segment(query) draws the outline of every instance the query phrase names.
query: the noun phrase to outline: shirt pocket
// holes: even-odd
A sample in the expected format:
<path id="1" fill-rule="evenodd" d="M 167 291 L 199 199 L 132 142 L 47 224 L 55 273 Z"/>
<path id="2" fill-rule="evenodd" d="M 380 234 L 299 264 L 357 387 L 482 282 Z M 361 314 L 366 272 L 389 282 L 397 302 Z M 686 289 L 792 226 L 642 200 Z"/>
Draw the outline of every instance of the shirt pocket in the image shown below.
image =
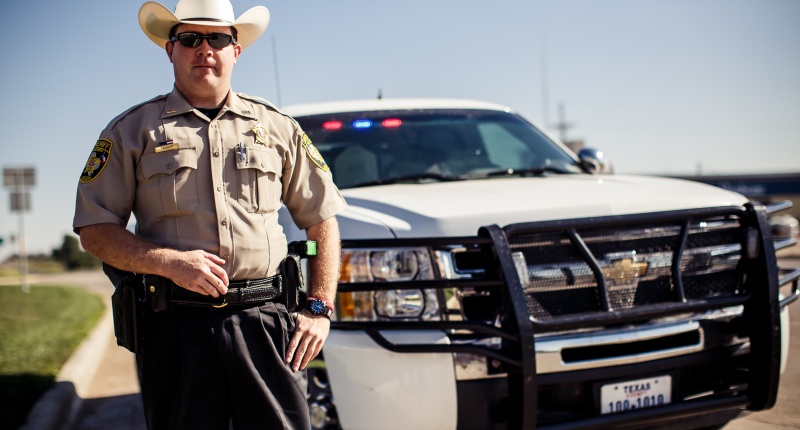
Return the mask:
<path id="1" fill-rule="evenodd" d="M 260 148 L 256 146 L 247 147 L 246 156 L 242 158 L 237 157 L 236 162 L 237 175 L 239 183 L 238 190 L 238 202 L 248 213 L 270 213 L 278 210 L 280 206 L 281 187 L 280 178 L 282 170 L 282 157 L 274 151 Z"/>
<path id="2" fill-rule="evenodd" d="M 161 204 L 162 216 L 173 216 L 192 215 L 199 205 L 199 200 L 197 182 L 197 152 L 195 147 L 187 147 L 158 153 L 152 153 L 142 156 L 141 166 L 149 199 L 155 205 Z"/>

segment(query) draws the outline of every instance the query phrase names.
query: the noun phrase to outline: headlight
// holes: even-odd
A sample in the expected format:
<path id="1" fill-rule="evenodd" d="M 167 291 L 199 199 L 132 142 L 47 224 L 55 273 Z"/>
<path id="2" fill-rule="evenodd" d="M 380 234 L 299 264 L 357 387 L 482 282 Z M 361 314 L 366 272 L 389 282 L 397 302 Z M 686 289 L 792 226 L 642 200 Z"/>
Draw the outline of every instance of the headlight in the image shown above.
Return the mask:
<path id="1" fill-rule="evenodd" d="M 429 251 L 425 248 L 389 248 L 385 249 L 342 249 L 342 265 L 340 275 L 340 283 L 365 282 L 377 283 L 436 279 Z M 426 289 L 396 289 L 364 292 L 344 292 L 338 294 L 337 317 L 343 321 L 358 321 L 408 319 L 439 320 L 439 305 L 436 290 Z"/>
<path id="2" fill-rule="evenodd" d="M 408 281 L 413 279 L 419 272 L 419 259 L 416 252 L 412 250 L 387 250 L 385 251 L 375 251 L 371 252 L 370 259 L 371 272 L 375 280 L 388 281 Z"/>

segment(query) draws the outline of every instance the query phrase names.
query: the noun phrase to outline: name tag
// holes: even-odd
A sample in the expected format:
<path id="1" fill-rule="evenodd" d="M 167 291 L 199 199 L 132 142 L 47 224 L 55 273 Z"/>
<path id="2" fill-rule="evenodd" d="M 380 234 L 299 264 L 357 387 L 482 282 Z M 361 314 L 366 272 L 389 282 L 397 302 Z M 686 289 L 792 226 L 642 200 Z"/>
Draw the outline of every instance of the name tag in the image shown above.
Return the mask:
<path id="1" fill-rule="evenodd" d="M 166 151 L 175 150 L 179 149 L 179 144 L 177 143 L 174 143 L 165 145 L 158 146 L 154 149 L 156 153 L 160 153 Z"/>

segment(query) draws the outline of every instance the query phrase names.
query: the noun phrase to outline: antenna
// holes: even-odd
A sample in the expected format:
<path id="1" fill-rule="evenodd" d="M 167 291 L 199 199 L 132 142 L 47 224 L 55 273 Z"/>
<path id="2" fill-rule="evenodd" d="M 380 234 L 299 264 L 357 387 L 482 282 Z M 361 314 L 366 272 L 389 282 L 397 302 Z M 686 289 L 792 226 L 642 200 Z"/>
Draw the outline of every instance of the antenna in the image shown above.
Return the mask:
<path id="1" fill-rule="evenodd" d="M 282 106 L 280 87 L 279 74 L 278 59 L 277 54 L 276 39 L 273 34 L 271 38 L 272 43 L 273 53 L 273 58 L 275 74 L 276 90 L 278 108 Z"/>
<path id="2" fill-rule="evenodd" d="M 378 90 L 377 98 L 378 100 L 382 100 L 383 99 L 383 95 L 382 90 L 380 87 Z"/>

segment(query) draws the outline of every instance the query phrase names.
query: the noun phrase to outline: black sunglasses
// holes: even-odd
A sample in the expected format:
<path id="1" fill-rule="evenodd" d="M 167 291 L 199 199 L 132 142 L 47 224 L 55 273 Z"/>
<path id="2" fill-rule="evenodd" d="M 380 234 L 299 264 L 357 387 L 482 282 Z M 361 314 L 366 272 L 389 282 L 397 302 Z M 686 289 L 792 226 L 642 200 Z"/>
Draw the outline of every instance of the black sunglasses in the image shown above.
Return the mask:
<path id="1" fill-rule="evenodd" d="M 221 33 L 214 33 L 206 35 L 193 32 L 185 32 L 176 35 L 169 40 L 173 43 L 177 41 L 182 45 L 186 47 L 197 47 L 201 45 L 203 39 L 207 39 L 209 45 L 215 49 L 221 49 L 231 44 L 236 42 L 232 35 Z"/>

